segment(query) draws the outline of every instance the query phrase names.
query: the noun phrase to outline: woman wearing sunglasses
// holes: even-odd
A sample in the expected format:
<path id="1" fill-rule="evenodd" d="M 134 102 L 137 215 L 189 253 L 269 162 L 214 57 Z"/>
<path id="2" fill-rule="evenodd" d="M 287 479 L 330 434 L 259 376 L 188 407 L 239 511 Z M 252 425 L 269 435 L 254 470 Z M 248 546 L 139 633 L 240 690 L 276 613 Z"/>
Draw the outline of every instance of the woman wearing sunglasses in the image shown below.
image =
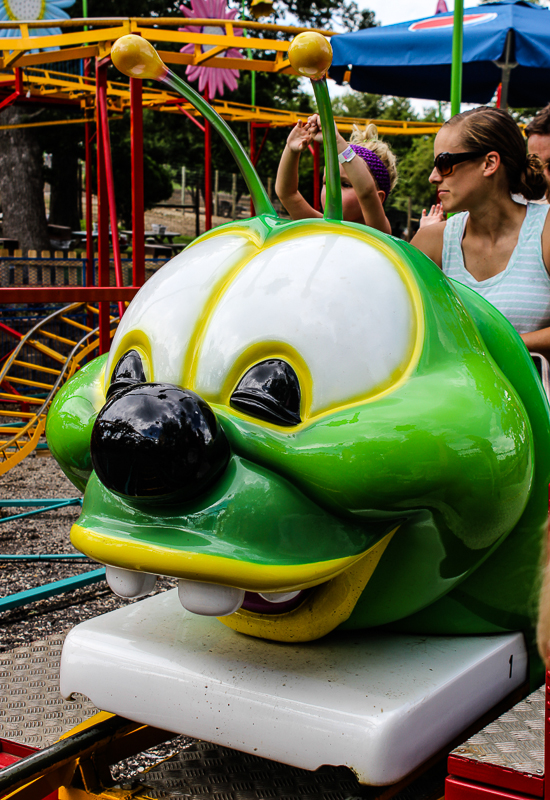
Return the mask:
<path id="1" fill-rule="evenodd" d="M 446 275 L 472 288 L 502 312 L 519 332 L 529 350 L 550 354 L 550 218 L 546 215 L 550 206 L 528 202 L 542 198 L 546 189 L 542 163 L 537 156 L 527 155 L 525 141 L 519 127 L 507 113 L 496 108 L 481 107 L 456 115 L 442 127 L 436 138 L 434 168 L 429 179 L 437 188 L 443 212 L 452 215 L 447 221 L 436 222 L 421 228 L 411 242 L 432 259 Z M 520 194 L 528 201 L 526 205 L 513 201 L 512 194 Z"/>

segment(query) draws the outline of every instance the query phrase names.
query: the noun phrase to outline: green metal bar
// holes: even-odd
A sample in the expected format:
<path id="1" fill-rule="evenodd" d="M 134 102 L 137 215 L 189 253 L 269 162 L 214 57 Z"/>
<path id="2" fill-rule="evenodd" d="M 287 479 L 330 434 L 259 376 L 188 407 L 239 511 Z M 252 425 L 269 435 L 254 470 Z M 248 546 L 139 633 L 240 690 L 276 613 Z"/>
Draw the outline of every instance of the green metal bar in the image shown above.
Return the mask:
<path id="1" fill-rule="evenodd" d="M 462 92 L 463 52 L 463 0 L 455 0 L 452 51 L 451 86 L 451 117 L 460 112 Z"/>
<path id="2" fill-rule="evenodd" d="M 255 169 L 243 147 L 232 130 L 203 97 L 177 75 L 167 69 L 166 73 L 159 80 L 180 94 L 191 103 L 214 128 L 224 140 L 238 165 L 249 190 L 253 204 L 257 214 L 278 217 L 264 187 L 257 174 Z"/>
<path id="3" fill-rule="evenodd" d="M 325 220 L 343 220 L 340 172 L 336 142 L 335 127 L 326 78 L 318 80 L 311 80 L 322 124 L 326 179 L 326 199 L 324 215 Z"/>
<path id="4" fill-rule="evenodd" d="M 101 569 L 90 571 L 74 577 L 55 582 L 0 598 L 0 612 L 27 605 L 31 603 L 93 584 L 105 579 L 105 567 Z"/>

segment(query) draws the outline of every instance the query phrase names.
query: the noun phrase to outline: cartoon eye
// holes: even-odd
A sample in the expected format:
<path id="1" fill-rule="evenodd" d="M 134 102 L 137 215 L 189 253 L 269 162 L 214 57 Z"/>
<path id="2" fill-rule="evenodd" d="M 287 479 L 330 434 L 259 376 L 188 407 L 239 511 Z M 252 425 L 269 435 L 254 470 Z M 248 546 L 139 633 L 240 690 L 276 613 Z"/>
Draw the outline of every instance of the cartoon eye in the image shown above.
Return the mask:
<path id="1" fill-rule="evenodd" d="M 231 397 L 230 404 L 235 408 L 265 421 L 286 426 L 296 425 L 301 422 L 300 411 L 300 403 L 301 395 L 299 382 L 296 373 L 287 362 L 277 359 L 272 359 L 257 363 L 243 376 Z"/>
<path id="2" fill-rule="evenodd" d="M 117 392 L 127 387 L 135 384 L 144 383 L 147 381 L 140 355 L 136 350 L 130 350 L 120 358 L 113 371 L 110 384 L 106 396 L 108 400 Z"/>

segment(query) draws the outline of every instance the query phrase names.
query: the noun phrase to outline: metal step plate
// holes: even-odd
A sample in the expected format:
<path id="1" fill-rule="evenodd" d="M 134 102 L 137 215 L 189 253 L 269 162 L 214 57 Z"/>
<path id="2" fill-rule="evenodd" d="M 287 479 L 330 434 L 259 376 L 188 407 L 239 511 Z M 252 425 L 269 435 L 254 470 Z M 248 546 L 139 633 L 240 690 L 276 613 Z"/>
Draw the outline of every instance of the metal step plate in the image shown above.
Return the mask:
<path id="1" fill-rule="evenodd" d="M 62 735 L 98 711 L 84 696 L 72 702 L 64 700 L 59 691 L 59 668 L 64 636 L 56 634 L 43 640 L 0 654 L 0 737 L 40 749 L 52 744 Z"/>
<path id="2" fill-rule="evenodd" d="M 451 756 L 457 756 L 470 761 L 510 770 L 523 774 L 540 776 L 544 775 L 544 718 L 545 688 L 541 687 L 493 722 L 474 735 L 463 744 L 452 751 Z"/>
<path id="3" fill-rule="evenodd" d="M 180 752 L 153 768 L 138 779 L 140 787 L 133 796 L 134 800 L 216 800 L 336 800 L 390 800 L 439 800 L 443 796 L 446 767 L 443 760 L 411 782 L 390 787 L 371 787 L 361 786 L 351 771 L 344 767 L 326 767 L 317 772 L 306 771 L 205 742 L 193 742 Z"/>

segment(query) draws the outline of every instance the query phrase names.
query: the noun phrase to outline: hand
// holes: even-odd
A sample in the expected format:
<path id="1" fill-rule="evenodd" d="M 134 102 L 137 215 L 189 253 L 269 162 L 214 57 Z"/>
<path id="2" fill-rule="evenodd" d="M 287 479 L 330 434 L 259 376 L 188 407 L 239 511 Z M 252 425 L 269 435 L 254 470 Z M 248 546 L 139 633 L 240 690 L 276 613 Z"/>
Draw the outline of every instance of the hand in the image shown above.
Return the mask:
<path id="1" fill-rule="evenodd" d="M 320 118 L 318 114 L 314 114 L 308 118 L 306 125 L 306 129 L 310 136 L 312 141 L 315 141 L 321 143 L 323 142 L 323 136 Z"/>
<path id="2" fill-rule="evenodd" d="M 426 209 L 423 209 L 420 221 L 419 227 L 422 228 L 426 227 L 432 224 L 445 221 L 445 215 L 443 211 L 441 203 L 436 204 L 431 206 L 430 212 L 426 213 Z"/>
<path id="3" fill-rule="evenodd" d="M 320 117 L 317 113 L 308 118 L 306 125 L 306 128 L 309 132 L 313 140 L 320 143 L 323 141 L 323 136 Z M 348 142 L 341 136 L 335 123 L 335 135 L 337 144 L 341 144 L 344 150 L 348 145 Z"/>
<path id="4" fill-rule="evenodd" d="M 306 123 L 306 126 L 300 119 L 296 126 L 291 131 L 287 139 L 287 145 L 291 152 L 300 153 L 307 149 L 312 139 Z"/>

